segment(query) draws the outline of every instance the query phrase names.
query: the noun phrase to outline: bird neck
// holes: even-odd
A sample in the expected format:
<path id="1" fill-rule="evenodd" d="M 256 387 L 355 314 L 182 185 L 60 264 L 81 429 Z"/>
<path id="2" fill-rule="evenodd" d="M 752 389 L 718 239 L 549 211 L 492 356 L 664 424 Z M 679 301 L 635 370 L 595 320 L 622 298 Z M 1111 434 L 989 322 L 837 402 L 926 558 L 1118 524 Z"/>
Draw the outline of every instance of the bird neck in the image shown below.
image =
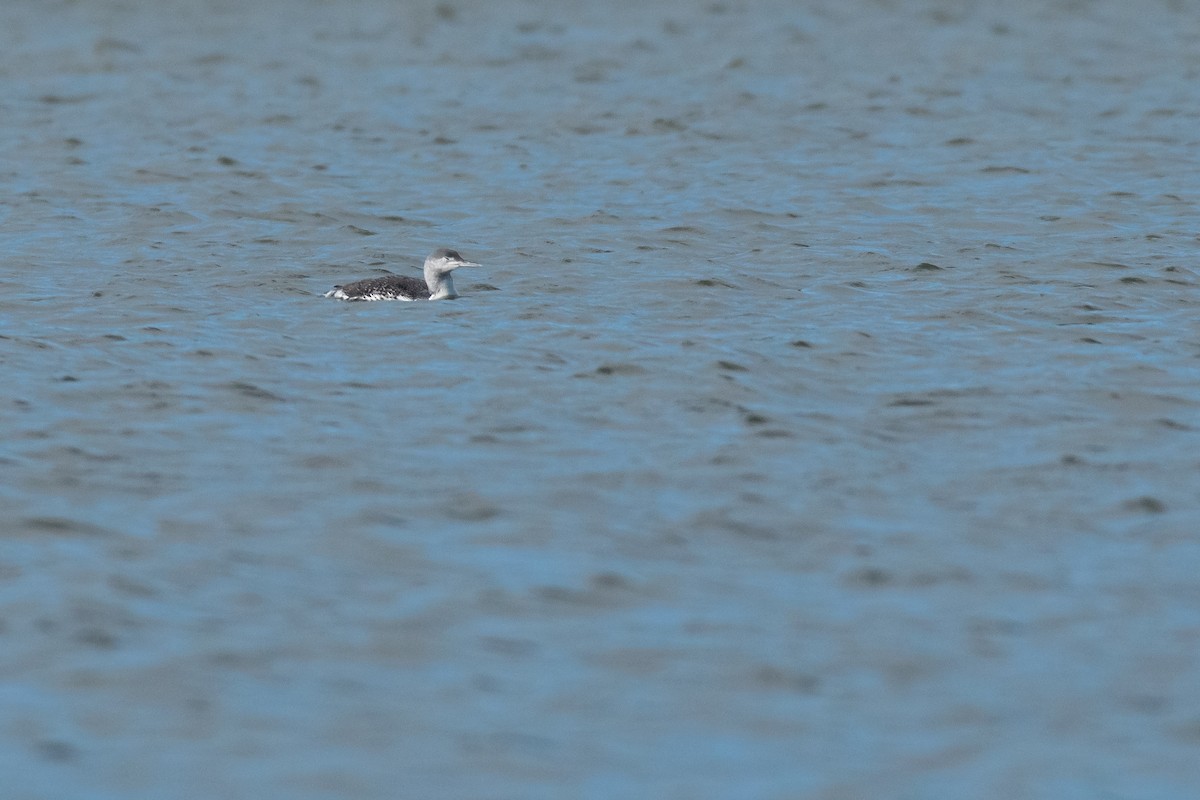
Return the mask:
<path id="1" fill-rule="evenodd" d="M 435 272 L 431 270 L 425 270 L 425 279 L 430 292 L 430 300 L 452 299 L 457 297 L 451 272 Z"/>

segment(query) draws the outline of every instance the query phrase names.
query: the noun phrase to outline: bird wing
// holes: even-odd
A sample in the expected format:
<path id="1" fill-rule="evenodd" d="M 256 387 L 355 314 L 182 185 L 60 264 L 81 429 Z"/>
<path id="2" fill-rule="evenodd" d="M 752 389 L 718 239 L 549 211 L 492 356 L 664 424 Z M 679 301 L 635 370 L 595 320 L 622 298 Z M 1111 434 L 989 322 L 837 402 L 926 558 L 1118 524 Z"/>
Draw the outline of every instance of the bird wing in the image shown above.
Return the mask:
<path id="1" fill-rule="evenodd" d="M 430 294 L 426 283 L 422 280 L 407 276 L 391 275 L 382 277 L 365 279 L 341 286 L 341 291 L 350 299 L 376 297 L 391 297 L 400 295 L 418 299 L 427 298 Z"/>

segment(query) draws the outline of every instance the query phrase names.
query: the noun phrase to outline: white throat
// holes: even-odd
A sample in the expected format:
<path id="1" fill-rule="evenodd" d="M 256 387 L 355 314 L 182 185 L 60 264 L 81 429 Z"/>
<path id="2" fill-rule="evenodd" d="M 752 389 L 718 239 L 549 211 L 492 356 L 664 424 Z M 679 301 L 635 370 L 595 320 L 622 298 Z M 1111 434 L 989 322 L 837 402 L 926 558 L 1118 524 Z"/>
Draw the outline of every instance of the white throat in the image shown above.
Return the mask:
<path id="1" fill-rule="evenodd" d="M 458 297 L 454 286 L 451 272 L 436 272 L 432 270 L 425 270 L 425 278 L 430 294 L 430 300 L 453 299 Z"/>

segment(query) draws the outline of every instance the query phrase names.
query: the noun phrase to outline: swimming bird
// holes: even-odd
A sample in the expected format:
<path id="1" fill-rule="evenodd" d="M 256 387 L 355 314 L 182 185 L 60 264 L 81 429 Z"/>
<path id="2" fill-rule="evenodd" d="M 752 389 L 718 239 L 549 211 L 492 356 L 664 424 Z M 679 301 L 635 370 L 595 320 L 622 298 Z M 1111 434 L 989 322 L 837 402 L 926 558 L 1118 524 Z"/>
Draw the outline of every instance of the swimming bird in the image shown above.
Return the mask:
<path id="1" fill-rule="evenodd" d="M 407 301 L 453 299 L 458 297 L 453 284 L 452 271 L 460 267 L 481 265 L 464 260 L 456 250 L 441 248 L 429 255 L 424 262 L 424 282 L 410 276 L 392 275 L 365 279 L 334 287 L 323 296 L 331 298 L 354 301 L 399 300 Z"/>

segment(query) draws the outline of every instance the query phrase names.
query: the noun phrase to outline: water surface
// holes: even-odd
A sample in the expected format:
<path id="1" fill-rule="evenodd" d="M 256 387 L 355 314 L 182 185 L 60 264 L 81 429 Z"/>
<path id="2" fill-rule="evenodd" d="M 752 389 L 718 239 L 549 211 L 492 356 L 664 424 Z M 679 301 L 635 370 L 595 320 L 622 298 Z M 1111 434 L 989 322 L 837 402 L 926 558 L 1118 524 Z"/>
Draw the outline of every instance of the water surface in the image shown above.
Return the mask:
<path id="1" fill-rule="evenodd" d="M 1 13 L 0 196 L 0 530 L 0 763 L 12 798 L 292 797 L 297 798 L 813 797 L 1178 798 L 1197 792 L 1200 521 L 1197 148 L 1200 12 L 1183 3 L 955 2 L 488 3 L 103 2 L 9 4 Z M 336 304 L 319 293 L 349 279 L 414 270 L 439 245 L 485 265 L 456 275 L 461 300 L 426 304 Z"/>

